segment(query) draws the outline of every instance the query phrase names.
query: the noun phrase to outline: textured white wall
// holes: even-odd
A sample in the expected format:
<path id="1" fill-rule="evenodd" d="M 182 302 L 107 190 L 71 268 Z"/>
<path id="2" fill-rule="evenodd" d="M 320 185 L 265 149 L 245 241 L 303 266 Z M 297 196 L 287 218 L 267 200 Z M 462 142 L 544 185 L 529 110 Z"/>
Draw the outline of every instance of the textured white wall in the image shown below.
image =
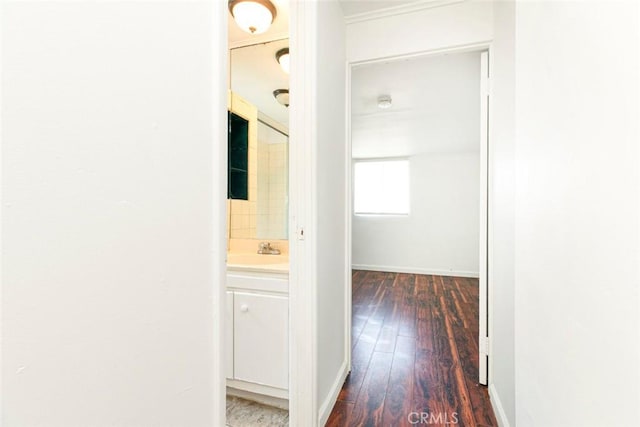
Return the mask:
<path id="1" fill-rule="evenodd" d="M 223 84 L 211 55 L 224 55 L 214 36 L 213 6 L 210 2 L 150 1 L 114 2 L 3 2 L 2 9 L 2 400 L 2 426 L 210 426 L 218 423 L 215 398 L 220 390 L 214 367 L 214 275 L 220 274 L 212 258 L 222 259 L 223 222 L 212 223 L 214 197 L 223 197 L 224 175 L 217 176 L 220 153 L 211 142 L 225 130 L 212 117 L 223 112 L 211 103 L 218 84 Z"/>
<path id="2" fill-rule="evenodd" d="M 638 3 L 632 2 L 518 2 L 516 8 L 515 68 L 516 138 L 516 249 L 515 256 L 516 302 L 516 417 L 518 426 L 640 426 L 639 305 L 639 161 L 638 133 L 639 77 Z"/>
<path id="3" fill-rule="evenodd" d="M 504 417 L 510 426 L 515 426 L 515 329 L 514 296 L 515 288 L 514 267 L 515 233 L 514 219 L 515 213 L 515 105 L 514 101 L 515 67 L 514 41 L 515 37 L 515 1 L 499 1 L 494 3 L 494 37 L 491 54 L 492 75 L 489 155 L 491 166 L 490 187 L 492 196 L 489 201 L 491 221 L 489 249 L 490 262 L 489 277 L 489 295 L 492 310 L 490 314 L 489 325 L 492 344 L 490 362 L 490 389 L 492 400 L 499 402 L 496 406 L 498 417 Z"/>
<path id="4" fill-rule="evenodd" d="M 339 3 L 335 1 L 318 2 L 317 25 L 318 30 L 317 49 L 316 89 L 318 94 L 331 94 L 331 96 L 318 96 L 316 103 L 317 145 L 315 155 L 316 166 L 317 200 L 316 210 L 317 228 L 317 351 L 318 368 L 317 403 L 320 411 L 333 391 L 332 387 L 346 362 L 345 334 L 349 333 L 345 316 L 346 280 L 345 276 L 346 268 L 345 236 L 347 215 L 344 154 L 345 150 L 345 109 L 344 105 L 345 83 L 345 28 Z"/>
<path id="5" fill-rule="evenodd" d="M 356 61 L 387 57 L 491 41 L 492 37 L 492 13 L 493 1 L 465 1 L 453 5 L 431 8 L 416 12 L 350 24 L 347 27 L 347 56 L 350 61 Z"/>
<path id="6" fill-rule="evenodd" d="M 353 216 L 353 267 L 386 271 L 402 271 L 431 274 L 478 276 L 479 268 L 479 230 L 480 164 L 479 151 L 467 153 L 423 154 L 410 158 L 410 216 Z"/>

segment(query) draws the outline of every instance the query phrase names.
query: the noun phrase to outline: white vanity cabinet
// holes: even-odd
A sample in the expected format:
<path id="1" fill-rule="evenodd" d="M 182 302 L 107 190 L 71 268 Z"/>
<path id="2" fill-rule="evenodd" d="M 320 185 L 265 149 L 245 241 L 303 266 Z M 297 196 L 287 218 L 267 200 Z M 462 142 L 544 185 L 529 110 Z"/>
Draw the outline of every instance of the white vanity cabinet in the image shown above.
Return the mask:
<path id="1" fill-rule="evenodd" d="M 233 378 L 233 371 L 234 367 L 233 362 L 233 356 L 234 352 L 233 347 L 233 341 L 234 302 L 234 293 L 231 291 L 226 291 L 226 299 L 225 322 L 226 327 L 225 334 L 225 369 L 227 378 Z"/>
<path id="2" fill-rule="evenodd" d="M 229 272 L 227 276 L 227 331 L 226 335 L 227 385 L 231 388 L 257 394 L 284 399 L 288 399 L 288 372 L 289 368 L 288 357 L 288 279 L 286 275 L 280 274 L 261 275 L 249 272 Z"/>
<path id="3" fill-rule="evenodd" d="M 246 381 L 283 389 L 287 389 L 288 385 L 288 298 L 284 296 L 270 295 L 263 295 L 245 292 L 235 292 L 234 297 L 234 379 Z"/>

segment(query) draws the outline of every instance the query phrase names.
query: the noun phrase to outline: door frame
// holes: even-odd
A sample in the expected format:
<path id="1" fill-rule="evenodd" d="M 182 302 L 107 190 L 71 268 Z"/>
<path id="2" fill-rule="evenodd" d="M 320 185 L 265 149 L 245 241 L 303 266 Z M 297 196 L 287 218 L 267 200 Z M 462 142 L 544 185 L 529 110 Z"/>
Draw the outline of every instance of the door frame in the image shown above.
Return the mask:
<path id="1" fill-rule="evenodd" d="M 317 28 L 315 20 L 316 3 L 302 0 L 290 0 L 290 31 L 291 65 L 290 85 L 292 104 L 300 106 L 291 110 L 290 121 L 290 136 L 298 141 L 289 148 L 290 169 L 289 176 L 290 283 L 295 283 L 289 290 L 289 413 L 291 425 L 317 426 L 319 420 L 317 396 L 317 324 L 315 269 L 315 247 L 305 240 L 303 233 L 313 235 L 313 208 L 315 204 L 314 157 L 314 107 L 315 79 L 304 71 L 313 69 L 318 59 L 314 57 Z M 344 245 L 347 250 L 345 313 L 345 351 L 351 370 L 351 270 L 352 236 L 351 206 L 352 202 L 351 139 L 351 76 L 353 67 L 386 61 L 451 53 L 491 50 L 491 42 L 484 42 L 422 51 L 394 56 L 346 62 L 345 119 L 346 148 L 344 156 L 346 203 L 346 228 Z M 225 294 L 226 261 L 226 241 L 216 242 L 218 234 L 214 232 L 214 249 L 220 249 L 219 256 L 214 256 L 213 269 L 213 296 L 219 296 L 219 302 L 214 301 L 213 333 L 214 353 L 213 379 L 214 391 L 213 413 L 219 424 L 224 426 L 225 412 L 224 329 L 223 303 Z M 226 68 L 228 52 L 227 39 L 227 4 L 220 2 L 214 14 L 218 29 L 213 37 L 215 48 L 222 48 Z M 219 116 L 221 133 L 226 129 L 226 113 L 227 77 L 221 73 L 213 92 L 214 115 Z M 226 229 L 226 176 L 213 186 L 221 194 L 214 207 L 216 212 L 214 229 Z M 222 170 L 226 170 L 226 143 L 212 157 Z M 485 241 L 488 246 L 487 265 L 492 265 L 492 255 L 490 234 L 492 217 L 488 206 L 488 231 Z M 489 350 L 491 348 L 492 328 L 492 300 L 488 298 L 488 311 Z M 490 183 L 492 163 L 489 157 L 487 174 Z M 491 358 L 489 364 L 488 383 L 492 382 Z M 488 279 L 487 287 L 490 298 L 492 283 Z M 217 60 L 212 66 L 215 70 L 221 66 Z M 489 184 L 487 197 L 491 199 L 491 188 Z M 492 69 L 490 52 L 488 68 Z"/>
<path id="2" fill-rule="evenodd" d="M 489 322 L 488 283 L 489 261 L 488 257 L 489 251 L 489 193 L 490 189 L 489 184 L 490 180 L 489 171 L 489 85 L 489 49 L 480 52 L 480 112 L 481 116 L 480 137 L 480 202 L 479 229 L 480 233 L 479 248 L 479 332 L 478 337 L 479 369 L 478 382 L 483 385 L 488 385 L 489 355 L 489 333 L 488 326 Z"/>
<path id="3" fill-rule="evenodd" d="M 304 236 L 315 236 L 316 172 L 315 157 L 316 137 L 315 110 L 316 81 L 313 73 L 316 69 L 317 3 L 304 0 L 289 0 L 289 38 L 291 71 L 289 77 L 291 100 L 289 131 L 290 142 L 289 149 L 289 363 L 289 425 L 316 427 L 319 421 L 317 394 L 317 364 L 316 249 L 313 239 Z M 219 313 L 224 307 L 219 308 L 214 314 L 214 386 L 218 395 L 214 394 L 213 412 L 219 425 L 225 425 L 225 388 L 226 380 L 224 366 L 224 316 Z M 218 282 L 214 281 L 214 295 L 225 301 L 226 241 L 223 241 L 224 253 L 213 261 Z M 217 11 L 223 19 L 217 19 L 219 35 L 224 43 L 225 60 L 223 64 L 228 70 L 229 47 L 227 43 L 227 2 L 216 2 Z M 226 130 L 226 98 L 228 82 L 225 74 L 221 99 L 225 100 L 223 110 L 213 110 L 225 119 L 221 129 Z M 224 179 L 225 192 L 216 201 L 216 209 L 226 213 L 226 173 Z M 226 172 L 226 144 L 219 144 L 224 146 L 224 154 L 215 163 Z M 223 225 L 217 224 L 222 230 L 226 229 L 225 215 L 221 215 Z M 214 42 L 220 43 L 214 35 Z M 219 63 L 213 65 L 215 70 Z"/>
<path id="4" fill-rule="evenodd" d="M 214 24 L 211 34 L 213 52 L 211 67 L 213 76 L 210 96 L 212 104 L 212 147 L 210 160 L 215 167 L 212 176 L 212 226 L 210 231 L 212 264 L 211 268 L 212 304 L 213 312 L 211 317 L 212 327 L 212 370 L 210 378 L 213 384 L 211 416 L 214 425 L 226 425 L 226 383 L 225 342 L 226 278 L 227 226 L 226 221 L 227 171 L 227 143 L 216 143 L 216 141 L 227 141 L 228 77 L 229 54 L 227 20 L 228 11 L 226 2 L 213 2 L 212 19 Z"/>
<path id="5" fill-rule="evenodd" d="M 492 286 L 489 273 L 492 262 L 492 247 L 490 233 L 493 228 L 490 203 L 492 191 L 491 187 L 492 163 L 489 153 L 488 131 L 489 127 L 492 107 L 490 101 L 486 105 L 486 115 L 481 110 L 481 130 L 487 138 L 481 138 L 480 169 L 480 178 L 481 194 L 480 207 L 481 211 L 480 219 L 482 223 L 480 227 L 479 274 L 485 280 L 479 280 L 479 361 L 483 361 L 480 352 L 485 350 L 487 363 L 481 365 L 478 374 L 479 383 L 485 385 L 492 384 L 492 371 L 491 366 L 492 358 L 488 357 L 492 344 L 492 309 L 493 305 L 491 300 Z M 352 161 L 352 121 L 351 116 L 352 72 L 355 67 L 393 61 L 436 56 L 446 53 L 448 54 L 470 52 L 487 52 L 488 56 L 486 66 L 489 71 L 491 67 L 491 54 L 492 46 L 491 42 L 482 42 L 420 51 L 407 54 L 403 54 L 353 61 L 347 60 L 346 69 L 346 89 L 345 93 L 346 117 L 346 150 L 345 173 L 346 179 L 345 188 L 347 196 L 346 246 L 348 257 L 348 294 L 345 314 L 347 321 L 347 344 L 346 348 L 350 371 L 351 368 L 351 329 L 352 313 L 351 288 L 352 228 L 352 202 L 353 198 Z M 481 97 L 486 87 L 486 94 L 490 93 L 490 86 L 488 81 L 482 81 Z"/>
<path id="6" fill-rule="evenodd" d="M 317 396 L 317 269 L 315 235 L 317 191 L 315 154 L 316 140 L 315 106 L 316 84 L 315 73 L 317 60 L 316 56 L 317 24 L 317 3 L 305 0 L 289 0 L 290 10 L 289 34 L 290 58 L 290 114 L 289 133 L 290 137 L 289 152 L 289 361 L 289 425 L 316 427 L 319 420 Z"/>
<path id="7" fill-rule="evenodd" d="M 315 260 L 313 246 L 305 245 L 304 239 L 298 239 L 298 233 L 310 213 L 316 189 L 309 184 L 313 171 L 305 169 L 304 165 L 312 163 L 313 133 L 311 129 L 313 97 L 304 95 L 314 90 L 314 80 L 304 74 L 304 70 L 311 69 L 315 62 L 313 47 L 316 39 L 315 4 L 304 0 L 288 0 L 290 8 L 289 35 L 291 54 L 291 72 L 290 76 L 291 104 L 300 106 L 291 108 L 290 117 L 289 138 L 295 137 L 299 144 L 289 144 L 289 291 L 289 381 L 289 415 L 290 425 L 316 426 L 318 422 L 316 391 L 317 374 L 315 351 L 316 345 L 315 284 L 307 279 L 314 277 Z M 212 418 L 215 425 L 226 425 L 225 315 L 226 291 L 226 264 L 227 242 L 226 236 L 227 144 L 214 144 L 212 160 L 222 172 L 213 177 L 214 186 L 212 271 L 213 281 L 213 366 L 212 379 L 213 389 Z M 214 2 L 213 9 L 214 28 L 212 35 L 214 52 L 221 52 L 211 65 L 213 70 L 225 70 L 215 74 L 212 90 L 213 140 L 226 141 L 228 98 L 230 71 L 230 48 L 238 48 L 240 44 L 228 45 L 228 11 L 227 2 Z M 251 41 L 261 43 L 266 42 L 265 37 Z"/>

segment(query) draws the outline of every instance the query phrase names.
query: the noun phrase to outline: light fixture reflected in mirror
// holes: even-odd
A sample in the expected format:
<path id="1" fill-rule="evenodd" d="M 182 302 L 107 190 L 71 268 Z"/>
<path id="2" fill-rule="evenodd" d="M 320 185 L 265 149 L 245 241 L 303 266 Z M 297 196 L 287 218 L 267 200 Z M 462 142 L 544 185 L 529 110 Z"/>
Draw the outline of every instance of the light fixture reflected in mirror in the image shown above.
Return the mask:
<path id="1" fill-rule="evenodd" d="M 275 6 L 268 0 L 229 0 L 228 5 L 229 11 L 240 28 L 245 31 L 251 34 L 261 34 L 268 30 L 276 16 L 277 12 Z"/>
<path id="2" fill-rule="evenodd" d="M 289 90 L 287 89 L 278 89 L 273 92 L 273 95 L 278 102 L 286 107 L 290 106 L 289 105 Z"/>
<path id="3" fill-rule="evenodd" d="M 285 73 L 289 74 L 290 66 L 290 62 L 289 47 L 281 49 L 277 51 L 275 56 L 277 61 L 278 62 Z"/>

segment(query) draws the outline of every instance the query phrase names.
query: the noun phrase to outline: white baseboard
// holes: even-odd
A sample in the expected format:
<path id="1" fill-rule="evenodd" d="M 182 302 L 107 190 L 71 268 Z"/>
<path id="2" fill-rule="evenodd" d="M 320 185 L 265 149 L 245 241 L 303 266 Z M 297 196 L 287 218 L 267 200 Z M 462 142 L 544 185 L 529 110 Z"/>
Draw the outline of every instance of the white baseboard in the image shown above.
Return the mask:
<path id="1" fill-rule="evenodd" d="M 496 416 L 499 427 L 511 427 L 507 417 L 497 391 L 493 383 L 488 388 L 489 397 Z"/>
<path id="2" fill-rule="evenodd" d="M 338 374 L 326 398 L 320 407 L 318 418 L 318 426 L 324 426 L 326 423 L 337 400 L 340 391 L 345 381 L 348 374 L 348 361 L 344 360 L 342 365 L 339 370 Z"/>
<path id="3" fill-rule="evenodd" d="M 260 403 L 265 405 L 287 410 L 289 409 L 289 400 L 287 399 L 276 397 L 241 389 L 227 386 L 226 391 L 227 396 L 233 396 Z"/>
<path id="4" fill-rule="evenodd" d="M 479 272 L 461 271 L 457 271 L 434 269 L 415 267 L 391 266 L 355 264 L 352 264 L 352 268 L 358 270 L 377 271 L 401 273 L 416 274 L 445 276 L 458 277 L 479 278 Z"/>

